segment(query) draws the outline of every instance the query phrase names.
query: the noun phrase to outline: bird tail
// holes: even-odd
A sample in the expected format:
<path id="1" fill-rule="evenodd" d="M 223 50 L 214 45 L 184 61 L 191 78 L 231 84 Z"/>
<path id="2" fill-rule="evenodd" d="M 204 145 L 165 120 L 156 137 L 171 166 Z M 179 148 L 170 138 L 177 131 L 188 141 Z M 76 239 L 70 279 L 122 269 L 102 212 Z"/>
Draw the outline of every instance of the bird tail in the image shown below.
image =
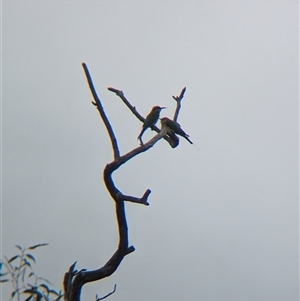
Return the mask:
<path id="1" fill-rule="evenodd" d="M 189 138 L 188 139 L 189 135 L 184 136 L 184 137 L 190 144 L 194 144 L 193 143 Z"/>
<path id="2" fill-rule="evenodd" d="M 184 136 L 184 137 L 188 142 L 194 146 L 199 150 L 201 149 L 196 145 L 188 138 L 190 136 L 186 135 L 188 136 Z"/>

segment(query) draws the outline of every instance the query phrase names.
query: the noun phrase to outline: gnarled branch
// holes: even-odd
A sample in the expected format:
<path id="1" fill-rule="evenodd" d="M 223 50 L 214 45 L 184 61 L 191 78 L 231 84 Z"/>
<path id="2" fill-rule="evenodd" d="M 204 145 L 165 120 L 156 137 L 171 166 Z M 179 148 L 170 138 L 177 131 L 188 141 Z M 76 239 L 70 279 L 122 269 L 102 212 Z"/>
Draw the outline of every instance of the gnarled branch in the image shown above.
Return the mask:
<path id="1" fill-rule="evenodd" d="M 82 288 L 85 283 L 99 280 L 109 276 L 114 273 L 125 256 L 129 254 L 135 250 L 133 246 L 128 247 L 128 231 L 125 210 L 125 201 L 149 205 L 148 201 L 148 197 L 151 192 L 148 188 L 141 198 L 140 198 L 123 194 L 115 185 L 112 179 L 113 172 L 129 160 L 141 153 L 146 151 L 166 135 L 166 129 L 164 128 L 156 135 L 145 144 L 137 147 L 124 155 L 120 156 L 117 140 L 111 125 L 106 115 L 100 99 L 97 94 L 95 89 L 87 66 L 83 63 L 82 65 L 84 69 L 87 80 L 94 99 L 93 103 L 97 108 L 108 132 L 112 145 L 114 156 L 114 160 L 105 166 L 103 174 L 105 185 L 111 196 L 115 202 L 116 215 L 117 219 L 119 236 L 119 243 L 116 251 L 103 267 L 90 271 L 84 269 L 77 272 L 75 269 L 76 262 L 70 267 L 68 272 L 64 275 L 64 297 L 66 301 L 79 301 Z"/>
<path id="2" fill-rule="evenodd" d="M 89 271 L 85 269 L 79 271 L 75 270 L 76 261 L 65 274 L 63 283 L 64 287 L 64 297 L 65 301 L 80 301 L 80 296 L 82 288 L 84 284 L 102 279 L 109 276 L 115 272 L 125 256 L 131 253 L 135 250 L 133 246 L 129 246 L 128 239 L 128 231 L 125 210 L 125 201 L 141 204 L 148 206 L 148 200 L 151 190 L 147 189 L 142 197 L 140 198 L 124 194 L 116 187 L 112 178 L 112 173 L 129 160 L 141 153 L 146 151 L 155 145 L 159 140 L 163 138 L 167 140 L 173 148 L 177 146 L 179 142 L 178 137 L 173 133 L 169 133 L 165 125 L 160 129 L 154 126 L 153 129 L 158 133 L 146 143 L 135 148 L 121 156 L 118 145 L 117 140 L 111 125 L 106 115 L 100 99 L 97 94 L 88 69 L 85 63 L 82 63 L 83 68 L 92 94 L 94 99 L 93 103 L 97 108 L 107 130 L 112 146 L 114 160 L 106 165 L 103 172 L 103 176 L 106 187 L 113 200 L 114 200 L 119 234 L 119 239 L 118 248 L 104 266 L 94 270 Z M 124 96 L 123 92 L 113 88 L 107 88 L 118 95 L 137 118 L 143 122 L 145 120 L 129 102 Z M 180 108 L 180 102 L 183 97 L 185 89 L 185 87 L 177 101 L 176 119 Z"/>

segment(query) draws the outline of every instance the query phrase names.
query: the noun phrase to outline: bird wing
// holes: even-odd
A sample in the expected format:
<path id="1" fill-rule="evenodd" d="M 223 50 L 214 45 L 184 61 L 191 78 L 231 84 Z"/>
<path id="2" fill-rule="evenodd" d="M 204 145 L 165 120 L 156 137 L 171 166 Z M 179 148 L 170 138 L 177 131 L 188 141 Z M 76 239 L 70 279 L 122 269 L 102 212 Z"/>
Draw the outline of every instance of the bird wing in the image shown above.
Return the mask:
<path id="1" fill-rule="evenodd" d="M 185 133 L 183 129 L 181 128 L 180 124 L 174 121 L 168 121 L 167 126 L 176 133 L 180 135 L 189 137 L 189 135 Z"/>

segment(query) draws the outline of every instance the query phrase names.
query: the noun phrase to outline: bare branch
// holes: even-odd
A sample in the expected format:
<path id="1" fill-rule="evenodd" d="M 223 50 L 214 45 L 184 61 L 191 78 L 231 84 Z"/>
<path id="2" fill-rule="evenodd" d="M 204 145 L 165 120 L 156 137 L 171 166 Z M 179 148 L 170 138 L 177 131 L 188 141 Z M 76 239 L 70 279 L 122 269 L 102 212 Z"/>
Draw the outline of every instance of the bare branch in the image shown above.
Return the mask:
<path id="1" fill-rule="evenodd" d="M 151 191 L 148 189 L 145 193 L 142 198 L 138 198 L 130 196 L 125 195 L 117 189 L 112 179 L 112 175 L 114 171 L 124 164 L 129 160 L 141 153 L 146 151 L 150 148 L 154 146 L 161 138 L 163 138 L 167 131 L 167 128 L 162 128 L 161 132 L 156 135 L 146 143 L 140 146 L 139 146 L 120 157 L 116 160 L 106 165 L 104 169 L 103 175 L 105 184 L 112 197 L 116 202 L 123 201 L 128 201 L 148 205 L 147 199 Z"/>
<path id="2" fill-rule="evenodd" d="M 87 65 L 84 63 L 82 63 L 83 68 L 92 94 L 95 101 L 96 102 L 92 102 L 97 108 L 104 123 L 109 135 L 111 142 L 113 150 L 114 155 L 114 159 L 116 159 L 120 156 L 119 151 L 119 150 L 116 138 L 110 123 L 104 111 L 104 109 L 98 96 L 93 84 Z"/>
<path id="3" fill-rule="evenodd" d="M 138 112 L 135 107 L 130 104 L 130 103 L 124 95 L 123 91 L 110 87 L 107 88 L 107 89 L 112 92 L 114 93 L 121 98 L 124 103 L 137 118 L 142 122 L 144 122 L 145 118 L 141 115 Z"/>
<path id="4" fill-rule="evenodd" d="M 65 295 L 65 300 L 70 301 L 79 301 L 82 287 L 85 283 L 99 280 L 109 276 L 114 273 L 125 256 L 134 251 L 134 246 L 128 247 L 128 231 L 126 218 L 124 201 L 134 201 L 148 205 L 147 199 L 151 191 L 148 189 L 140 199 L 130 196 L 123 195 L 116 187 L 112 179 L 112 175 L 115 170 L 132 158 L 142 152 L 144 152 L 150 148 L 166 134 L 167 129 L 163 127 L 160 133 L 153 137 L 152 139 L 142 146 L 138 147 L 108 164 L 104 169 L 104 181 L 107 188 L 115 203 L 119 234 L 119 243 L 118 248 L 111 258 L 107 262 L 103 267 L 92 271 L 81 270 L 80 272 L 74 271 L 75 264 L 73 264 L 65 275 L 64 281 Z"/>
<path id="5" fill-rule="evenodd" d="M 173 120 L 177 122 L 178 117 L 181 106 L 181 100 L 183 99 L 186 89 L 186 87 L 184 87 L 181 92 L 179 96 L 172 96 L 172 97 L 177 103 L 176 109 L 174 115 Z"/>
<path id="6" fill-rule="evenodd" d="M 96 301 L 99 301 L 104 299 L 113 294 L 116 290 L 116 283 L 114 286 L 114 290 L 103 297 L 99 298 L 98 297 L 96 294 Z"/>
<path id="7" fill-rule="evenodd" d="M 71 288 L 73 276 L 74 277 L 77 273 L 76 269 L 75 271 L 74 269 L 77 262 L 76 260 L 69 268 L 69 270 L 66 274 L 65 272 L 63 283 L 65 295 L 64 293 L 64 299 L 67 300 L 71 300 L 70 297 Z"/>
<path id="8" fill-rule="evenodd" d="M 117 197 L 118 197 L 119 200 L 122 200 L 131 202 L 136 203 L 143 204 L 147 206 L 150 204 L 147 201 L 149 194 L 150 196 L 151 190 L 149 189 L 148 188 L 142 197 L 143 198 L 138 198 L 131 196 L 124 195 L 120 193 Z"/>
<path id="9" fill-rule="evenodd" d="M 107 89 L 112 92 L 114 93 L 121 98 L 124 103 L 135 116 L 142 122 L 146 121 L 145 120 L 145 118 L 141 115 L 140 115 L 136 109 L 136 107 L 131 105 L 130 103 L 124 95 L 123 91 L 116 89 L 117 88 L 108 87 Z M 172 148 L 176 148 L 178 146 L 179 142 L 179 138 L 175 135 L 174 135 L 167 133 L 164 137 L 165 140 L 168 141 L 168 142 Z M 151 126 L 151 129 L 157 132 L 157 133 L 161 132 L 159 128 L 155 126 Z"/>
<path id="10" fill-rule="evenodd" d="M 101 101 L 98 96 L 95 89 L 88 69 L 85 63 L 82 64 L 89 86 L 95 102 L 92 102 L 97 108 L 106 128 L 111 141 L 114 156 L 114 160 L 106 165 L 103 171 L 103 176 L 104 182 L 108 191 L 115 203 L 116 216 L 118 225 L 119 241 L 117 249 L 105 265 L 97 269 L 89 271 L 82 269 L 78 272 L 75 268 L 76 262 L 70 267 L 68 272 L 64 274 L 64 279 L 63 283 L 65 292 L 64 297 L 66 301 L 80 301 L 80 296 L 83 285 L 89 282 L 97 281 L 109 276 L 114 273 L 126 255 L 131 253 L 136 249 L 132 246 L 128 246 L 128 230 L 125 209 L 125 201 L 142 204 L 148 206 L 148 200 L 151 190 L 147 189 L 141 198 L 136 197 L 123 194 L 115 185 L 112 176 L 113 172 L 128 161 L 139 154 L 146 151 L 155 145 L 159 140 L 163 138 L 167 140 L 174 149 L 179 143 L 179 138 L 172 132 L 168 133 L 168 129 L 164 124 L 160 130 L 156 127 L 151 128 L 158 133 L 146 143 L 135 148 L 124 155 L 120 156 L 117 140 L 111 125 L 104 111 Z M 117 94 L 137 118 L 142 122 L 145 120 L 129 102 L 125 97 L 122 91 L 112 88 L 108 88 L 108 90 Z M 180 102 L 183 97 L 185 91 L 185 87 L 178 98 L 174 98 L 177 102 L 177 107 L 180 106 Z M 104 299 L 113 293 L 113 292 L 102 298 L 97 297 L 97 301 Z M 179 109 L 177 109 L 177 117 Z"/>

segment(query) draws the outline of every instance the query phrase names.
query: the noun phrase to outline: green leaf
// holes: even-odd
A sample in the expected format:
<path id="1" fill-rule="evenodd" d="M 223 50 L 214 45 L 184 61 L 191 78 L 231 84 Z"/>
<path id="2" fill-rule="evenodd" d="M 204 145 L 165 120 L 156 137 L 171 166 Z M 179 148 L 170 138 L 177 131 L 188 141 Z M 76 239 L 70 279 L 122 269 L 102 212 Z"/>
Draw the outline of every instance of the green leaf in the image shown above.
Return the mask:
<path id="1" fill-rule="evenodd" d="M 56 300 L 55 298 L 55 301 L 59 301 L 63 296 L 63 293 L 62 295 L 60 290 L 60 294 Z"/>
<path id="2" fill-rule="evenodd" d="M 39 285 L 39 287 L 41 287 L 45 288 L 48 293 L 49 291 L 49 287 L 47 285 L 43 284 Z"/>
<path id="3" fill-rule="evenodd" d="M 11 299 L 13 299 L 13 298 L 18 291 L 19 290 L 16 290 L 12 292 L 11 295 Z"/>
<path id="4" fill-rule="evenodd" d="M 48 245 L 48 243 L 41 243 L 43 244 L 38 244 L 30 247 L 27 249 L 35 249 L 35 248 Z"/>
<path id="5" fill-rule="evenodd" d="M 28 253 L 27 255 L 26 253 L 26 257 L 30 259 L 35 263 L 36 263 L 36 261 L 33 255 L 32 255 Z"/>
<path id="6" fill-rule="evenodd" d="M 25 258 L 24 261 L 25 265 L 29 266 L 30 268 L 31 266 L 31 265 Z"/>
<path id="7" fill-rule="evenodd" d="M 29 301 L 33 296 L 34 295 L 31 295 L 26 299 L 23 301 Z"/>
<path id="8" fill-rule="evenodd" d="M 22 251 L 22 247 L 19 245 L 15 245 L 15 247 L 19 249 L 21 251 Z"/>
<path id="9" fill-rule="evenodd" d="M 15 255 L 17 256 L 14 256 L 8 260 L 8 263 L 10 263 L 19 257 L 21 256 L 19 255 Z"/>
<path id="10" fill-rule="evenodd" d="M 37 291 L 36 294 L 36 301 L 38 301 L 42 300 L 43 295 L 41 293 Z"/>
<path id="11" fill-rule="evenodd" d="M 1 277 L 5 276 L 9 273 L 7 272 L 3 273 L 0 273 L 0 277 Z"/>
<path id="12" fill-rule="evenodd" d="M 51 293 L 56 295 L 59 296 L 59 293 L 54 290 L 48 290 L 48 293 Z"/>
<path id="13" fill-rule="evenodd" d="M 2 279 L 1 278 L 0 283 L 8 282 L 10 280 L 8 279 Z"/>
<path id="14" fill-rule="evenodd" d="M 23 291 L 23 293 L 27 293 L 34 294 L 36 293 L 36 290 L 34 289 L 27 289 Z"/>
<path id="15" fill-rule="evenodd" d="M 7 264 L 7 268 L 10 270 L 13 270 L 13 267 L 10 262 L 9 262 L 7 257 L 5 255 L 4 257 Z"/>

